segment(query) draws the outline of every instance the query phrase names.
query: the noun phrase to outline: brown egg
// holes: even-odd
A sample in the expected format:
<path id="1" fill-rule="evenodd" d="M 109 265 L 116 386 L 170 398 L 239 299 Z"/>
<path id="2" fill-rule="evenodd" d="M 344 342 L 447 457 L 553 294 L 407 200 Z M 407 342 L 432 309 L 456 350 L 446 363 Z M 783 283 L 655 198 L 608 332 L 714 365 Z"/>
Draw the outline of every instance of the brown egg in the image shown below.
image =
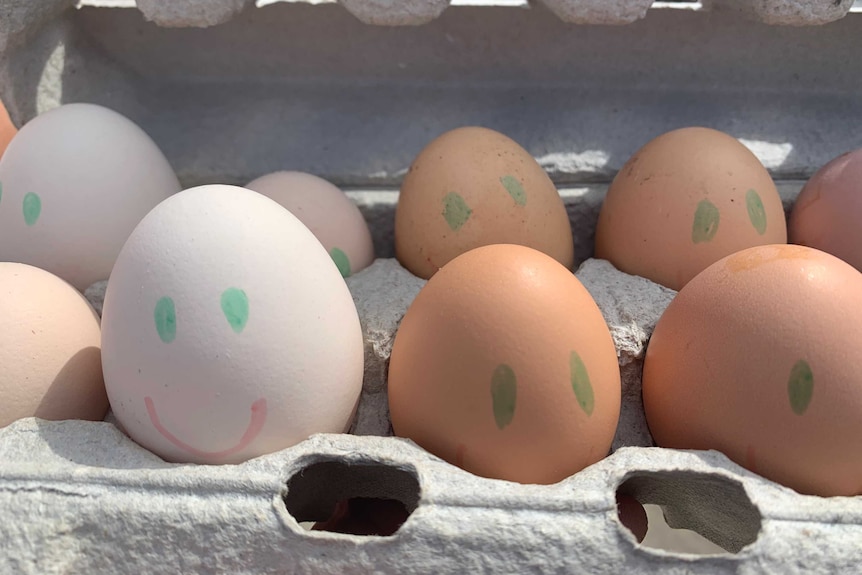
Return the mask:
<path id="1" fill-rule="evenodd" d="M 620 377 L 615 347 L 604 319 L 591 296 L 571 272 L 550 257 L 530 248 L 513 245 L 494 245 L 474 249 L 452 260 L 430 279 L 406 313 L 396 335 L 389 370 L 389 402 L 395 434 L 409 438 L 432 453 L 477 475 L 526 483 L 554 483 L 607 456 L 617 426 L 621 400 Z"/>
<path id="2" fill-rule="evenodd" d="M 862 494 L 862 315 L 862 274 L 838 258 L 811 248 L 787 244 L 749 248 L 715 263 L 688 283 L 677 295 L 658 322 L 646 353 L 643 377 L 643 400 L 649 427 L 658 446 L 719 451 L 749 470 L 804 493 L 827 496 Z"/>
<path id="3" fill-rule="evenodd" d="M 805 185 L 795 203 L 789 220 L 788 233 L 790 242 L 823 250 L 840 258 L 862 271 L 862 185 L 862 149 L 845 154 L 833 160 L 820 169 Z"/>
<path id="4" fill-rule="evenodd" d="M 754 154 L 733 137 L 712 129 L 692 127 L 668 132 L 650 141 L 631 157 L 613 180 L 601 209 L 596 232 L 595 257 L 608 260 L 621 271 L 647 278 L 677 291 L 699 272 L 718 260 L 739 250 L 758 245 L 787 243 L 786 223 L 782 203 L 771 177 Z"/>
<path id="5" fill-rule="evenodd" d="M 48 272 L 25 264 L 0 262 L 0 363 L 0 428 L 26 416 L 52 420 L 71 419 L 102 420 L 108 411 L 108 400 L 103 380 L 101 364 L 99 319 L 85 298 L 68 283 Z"/>
<path id="6" fill-rule="evenodd" d="M 417 156 L 403 182 L 395 215 L 395 238 L 396 256 L 403 266 L 419 277 L 428 278 L 453 258 L 476 247 L 500 243 L 524 245 L 544 252 L 569 269 L 573 264 L 574 250 L 571 226 L 563 202 L 551 180 L 531 155 L 507 136 L 489 129 L 478 127 L 464 127 L 445 133 L 433 141 Z"/>

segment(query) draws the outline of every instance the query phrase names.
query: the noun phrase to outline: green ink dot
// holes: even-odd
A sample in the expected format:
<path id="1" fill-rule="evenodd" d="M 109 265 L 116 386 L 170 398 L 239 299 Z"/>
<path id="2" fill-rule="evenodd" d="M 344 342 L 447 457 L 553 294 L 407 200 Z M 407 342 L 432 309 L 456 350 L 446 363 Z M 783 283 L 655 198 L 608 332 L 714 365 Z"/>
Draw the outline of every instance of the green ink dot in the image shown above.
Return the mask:
<path id="1" fill-rule="evenodd" d="M 517 389 L 516 377 L 514 372 L 508 365 L 502 364 L 495 369 L 492 377 L 491 388 L 494 416 L 497 427 L 501 430 L 511 423 L 515 412 Z"/>
<path id="2" fill-rule="evenodd" d="M 41 199 L 34 193 L 30 192 L 25 195 L 23 202 L 23 213 L 25 221 L 28 226 L 31 226 L 35 224 L 40 216 L 41 212 Z"/>
<path id="3" fill-rule="evenodd" d="M 221 307 L 224 314 L 234 332 L 238 333 L 242 332 L 247 323 L 249 315 L 249 304 L 247 296 L 243 290 L 236 288 L 229 288 L 221 294 Z"/>
<path id="4" fill-rule="evenodd" d="M 450 227 L 454 231 L 459 230 L 466 222 L 472 213 L 472 211 L 461 196 L 453 192 L 446 195 L 443 200 L 444 208 L 442 214 Z"/>
<path id="5" fill-rule="evenodd" d="M 694 244 L 710 241 L 715 235 L 718 229 L 720 216 L 717 207 L 708 200 L 702 200 L 698 205 L 695 213 L 692 231 L 692 240 Z"/>
<path id="6" fill-rule="evenodd" d="M 790 404 L 794 413 L 801 416 L 807 409 L 813 396 L 813 374 L 810 367 L 807 362 L 803 360 L 799 360 L 792 368 L 788 382 L 788 392 Z"/>
<path id="7" fill-rule="evenodd" d="M 759 194 L 753 189 L 749 189 L 746 194 L 746 201 L 747 209 L 750 220 L 759 235 L 763 235 L 767 228 L 767 223 L 765 210 Z"/>
<path id="8" fill-rule="evenodd" d="M 350 276 L 351 272 L 350 262 L 346 254 L 338 248 L 335 247 L 330 250 L 330 255 L 344 278 Z"/>
<path id="9" fill-rule="evenodd" d="M 593 413 L 595 403 L 593 390 L 586 367 L 576 351 L 572 351 L 570 357 L 571 384 L 579 404 L 586 414 L 589 416 Z"/>
<path id="10" fill-rule="evenodd" d="M 163 297 L 156 303 L 154 315 L 156 329 L 161 340 L 166 343 L 171 343 L 176 338 L 176 314 L 174 301 L 169 297 Z"/>
<path id="11" fill-rule="evenodd" d="M 514 177 L 510 175 L 506 175 L 501 178 L 500 181 L 517 205 L 522 206 L 526 205 L 526 194 L 520 182 Z"/>

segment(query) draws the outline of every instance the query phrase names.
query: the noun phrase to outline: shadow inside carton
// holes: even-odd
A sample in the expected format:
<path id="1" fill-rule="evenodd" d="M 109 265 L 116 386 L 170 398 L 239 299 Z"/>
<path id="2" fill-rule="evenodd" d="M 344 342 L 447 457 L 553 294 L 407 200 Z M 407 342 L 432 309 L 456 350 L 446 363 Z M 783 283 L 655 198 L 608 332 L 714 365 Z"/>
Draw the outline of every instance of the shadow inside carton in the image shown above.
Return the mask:
<path id="1" fill-rule="evenodd" d="M 414 472 L 382 464 L 369 463 L 349 465 L 339 461 L 324 461 L 308 465 L 293 475 L 288 481 L 284 501 L 288 513 L 298 522 L 316 522 L 311 530 L 365 536 L 390 536 L 395 534 L 418 505 L 420 494 L 419 482 Z"/>
<path id="2" fill-rule="evenodd" d="M 67 461 L 79 465 L 112 469 L 161 469 L 175 466 L 137 444 L 110 422 L 102 421 L 97 422 L 76 420 L 52 421 L 34 419 L 41 441 L 55 455 Z"/>
<path id="3" fill-rule="evenodd" d="M 590 186 L 582 186 L 560 190 L 570 222 L 590 222 L 586 234 L 579 230 L 573 230 L 574 240 L 574 262 L 573 269 L 577 269 L 583 262 L 594 256 L 595 230 L 601 208 L 605 195 L 604 187 Z"/>
<path id="4" fill-rule="evenodd" d="M 645 507 L 651 524 L 643 543 L 644 546 L 702 554 L 737 553 L 757 540 L 762 525 L 761 514 L 748 497 L 741 483 L 722 475 L 679 470 L 671 472 L 643 472 L 633 471 L 618 488 L 617 494 L 633 497 Z M 702 537 L 683 536 L 684 541 L 673 534 L 674 530 L 688 530 Z M 699 545 L 704 538 L 714 545 Z M 685 549 L 677 548 L 681 543 Z M 664 521 L 658 519 L 662 514 Z"/>

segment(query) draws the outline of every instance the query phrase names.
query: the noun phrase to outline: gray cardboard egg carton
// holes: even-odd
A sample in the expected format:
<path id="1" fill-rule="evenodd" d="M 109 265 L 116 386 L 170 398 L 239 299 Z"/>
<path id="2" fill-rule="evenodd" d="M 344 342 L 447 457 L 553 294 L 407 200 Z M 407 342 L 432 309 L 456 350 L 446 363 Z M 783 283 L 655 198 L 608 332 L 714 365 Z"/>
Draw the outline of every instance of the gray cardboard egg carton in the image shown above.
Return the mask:
<path id="1" fill-rule="evenodd" d="M 735 0 L 673 3 L 632 0 L 435 0 L 260 1 L 257 6 L 245 0 L 139 0 L 139 5 L 121 0 L 0 0 L 0 95 L 17 124 L 65 102 L 86 101 L 110 106 L 138 122 L 163 149 L 186 186 L 210 182 L 244 183 L 266 172 L 288 168 L 317 173 L 348 189 L 372 228 L 378 261 L 347 280 L 360 314 L 366 342 L 366 377 L 353 435 L 318 435 L 293 448 L 236 466 L 170 465 L 132 443 L 110 423 L 22 421 L 0 430 L 0 573 L 572 573 L 853 573 L 862 565 L 862 498 L 804 497 L 743 470 L 716 452 L 683 452 L 653 448 L 640 403 L 640 378 L 646 341 L 674 292 L 591 259 L 595 221 L 609 181 L 631 153 L 653 136 L 678 126 L 700 124 L 728 131 L 748 145 L 771 171 L 788 210 L 805 178 L 838 153 L 862 146 L 862 60 L 856 56 L 862 18 L 847 0 Z M 625 398 L 611 456 L 554 486 L 529 486 L 474 477 L 390 434 L 385 373 L 397 324 L 424 283 L 401 268 L 393 258 L 393 220 L 398 184 L 414 156 L 433 136 L 465 123 L 485 125 L 507 133 L 528 148 L 558 184 L 573 224 L 579 277 L 602 308 L 618 349 Z M 616 517 L 616 490 L 662 506 L 670 526 L 693 528 L 729 551 L 711 556 L 680 555 L 639 545 Z M 299 523 L 325 518 L 337 500 L 360 496 L 400 499 L 413 514 L 393 537 L 362 537 L 306 530 Z M 105 283 L 87 291 L 98 309 Z"/>

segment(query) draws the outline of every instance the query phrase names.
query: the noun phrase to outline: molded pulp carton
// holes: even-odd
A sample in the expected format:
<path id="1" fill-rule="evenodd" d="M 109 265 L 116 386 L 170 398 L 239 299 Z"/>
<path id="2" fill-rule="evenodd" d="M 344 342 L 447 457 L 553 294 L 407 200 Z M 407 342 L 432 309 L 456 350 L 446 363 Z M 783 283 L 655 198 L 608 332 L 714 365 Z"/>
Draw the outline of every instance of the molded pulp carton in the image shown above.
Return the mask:
<path id="1" fill-rule="evenodd" d="M 862 566 L 862 498 L 805 497 L 740 468 L 716 452 L 675 451 L 654 447 L 642 413 L 640 379 L 646 340 L 674 292 L 590 258 L 596 219 L 608 182 L 634 150 L 663 131 L 686 125 L 706 125 L 729 132 L 751 148 L 770 170 L 789 209 L 804 180 L 832 157 L 861 145 L 862 60 L 856 56 L 862 23 L 850 0 L 706 0 L 698 3 L 639 0 L 397 0 L 138 0 L 0 0 L 0 95 L 17 125 L 64 102 L 87 101 L 112 107 L 141 125 L 165 152 L 185 186 L 216 182 L 241 184 L 270 171 L 288 168 L 316 173 L 348 189 L 372 227 L 378 261 L 348 280 L 366 337 L 366 374 L 358 416 L 350 435 L 319 435 L 287 450 L 231 467 L 168 464 L 128 440 L 112 423 L 20 421 L 0 431 L 0 573 L 35 573 L 593 573 L 854 573 Z M 393 260 L 393 218 L 398 186 L 412 159 L 427 142 L 447 129 L 472 123 L 503 131 L 528 149 L 557 183 L 572 220 L 579 277 L 601 307 L 617 345 L 623 382 L 623 408 L 611 456 L 554 486 L 521 485 L 475 477 L 391 435 L 386 396 L 386 369 L 396 326 L 423 283 Z M 696 530 L 728 551 L 711 555 L 677 554 L 640 545 L 616 517 L 616 491 L 662 507 L 669 525 Z M 353 496 L 401 500 L 412 514 L 393 537 L 364 537 L 306 530 L 299 523 L 326 519 L 336 502 Z M 87 291 L 98 310 L 105 282 Z"/>

